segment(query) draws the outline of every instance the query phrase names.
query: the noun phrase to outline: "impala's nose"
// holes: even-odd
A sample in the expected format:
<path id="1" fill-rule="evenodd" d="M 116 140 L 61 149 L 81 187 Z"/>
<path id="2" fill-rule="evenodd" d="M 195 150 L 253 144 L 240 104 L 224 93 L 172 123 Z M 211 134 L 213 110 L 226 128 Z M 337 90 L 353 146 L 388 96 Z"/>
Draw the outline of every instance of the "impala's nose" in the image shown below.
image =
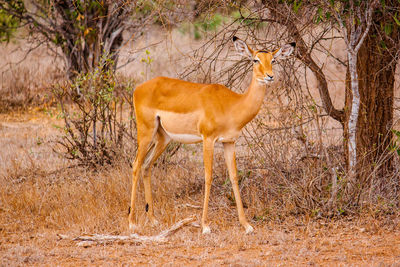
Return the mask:
<path id="1" fill-rule="evenodd" d="M 263 78 L 267 81 L 273 81 L 274 80 L 274 76 L 272 75 L 267 74 L 265 78 Z"/>

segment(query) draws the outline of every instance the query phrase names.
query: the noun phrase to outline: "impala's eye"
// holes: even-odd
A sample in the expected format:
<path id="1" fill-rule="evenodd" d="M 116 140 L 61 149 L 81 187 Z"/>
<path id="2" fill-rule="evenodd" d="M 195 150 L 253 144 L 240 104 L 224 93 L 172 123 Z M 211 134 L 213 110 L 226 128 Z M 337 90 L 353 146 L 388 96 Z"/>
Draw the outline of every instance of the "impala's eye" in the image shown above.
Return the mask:
<path id="1" fill-rule="evenodd" d="M 277 61 L 275 59 L 272 59 L 271 63 L 273 64 Z"/>
<path id="2" fill-rule="evenodd" d="M 255 63 L 259 63 L 260 61 L 257 59 L 253 59 L 254 64 Z"/>

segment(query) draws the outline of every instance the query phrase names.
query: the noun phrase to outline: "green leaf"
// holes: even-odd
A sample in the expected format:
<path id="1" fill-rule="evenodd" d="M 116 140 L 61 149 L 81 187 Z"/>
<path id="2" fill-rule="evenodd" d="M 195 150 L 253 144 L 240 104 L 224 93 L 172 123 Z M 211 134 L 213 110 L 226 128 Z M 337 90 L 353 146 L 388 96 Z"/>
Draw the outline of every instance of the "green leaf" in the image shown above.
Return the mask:
<path id="1" fill-rule="evenodd" d="M 298 13 L 298 11 L 300 8 L 302 4 L 302 0 L 300 0 L 298 3 L 297 0 L 295 0 L 293 4 L 293 9 L 295 13 Z"/>
<path id="2" fill-rule="evenodd" d="M 398 26 L 400 26 L 400 22 L 398 18 L 397 20 L 398 13 L 396 13 L 393 17 L 394 20 Z"/>
<path id="3" fill-rule="evenodd" d="M 326 12 L 325 15 L 326 19 L 329 20 L 331 16 L 331 13 L 330 12 Z"/>
<path id="4" fill-rule="evenodd" d="M 381 39 L 380 44 L 381 48 L 386 49 L 387 49 L 387 47 L 386 43 L 382 40 Z"/>
<path id="5" fill-rule="evenodd" d="M 384 25 L 384 30 L 386 34 L 386 35 L 390 35 L 392 32 L 392 24 L 390 23 Z"/>
<path id="6" fill-rule="evenodd" d="M 322 13 L 323 15 L 322 9 L 320 6 L 317 10 L 317 12 L 314 18 L 314 22 L 317 24 L 322 21 L 323 16 Z"/>
<path id="7" fill-rule="evenodd" d="M 399 138 L 400 138 L 400 131 L 393 129 L 392 128 L 392 132 Z"/>

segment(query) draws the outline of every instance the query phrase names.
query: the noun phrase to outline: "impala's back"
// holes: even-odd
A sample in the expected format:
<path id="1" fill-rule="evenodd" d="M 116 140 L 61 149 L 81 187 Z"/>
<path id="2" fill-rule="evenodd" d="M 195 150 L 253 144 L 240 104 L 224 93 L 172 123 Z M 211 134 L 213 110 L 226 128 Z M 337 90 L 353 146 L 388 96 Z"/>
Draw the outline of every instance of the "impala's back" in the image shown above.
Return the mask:
<path id="1" fill-rule="evenodd" d="M 229 121 L 231 105 L 224 105 L 238 99 L 239 95 L 233 92 L 224 86 L 215 84 L 203 84 L 193 83 L 175 79 L 163 77 L 158 77 L 144 83 L 136 88 L 134 95 L 134 100 L 136 116 L 139 126 L 143 123 L 153 123 L 158 116 L 161 126 L 165 131 L 173 140 L 185 143 L 194 143 L 202 141 L 202 136 L 213 130 L 209 127 L 215 128 L 216 124 L 222 126 Z M 225 112 L 228 118 L 220 118 Z"/>

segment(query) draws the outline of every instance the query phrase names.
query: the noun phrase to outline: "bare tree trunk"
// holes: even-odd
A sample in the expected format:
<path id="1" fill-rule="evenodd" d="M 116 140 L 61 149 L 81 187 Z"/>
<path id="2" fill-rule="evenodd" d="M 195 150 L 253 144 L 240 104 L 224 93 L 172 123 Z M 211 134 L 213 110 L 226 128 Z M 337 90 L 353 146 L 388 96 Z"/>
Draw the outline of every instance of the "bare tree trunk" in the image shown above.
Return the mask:
<path id="1" fill-rule="evenodd" d="M 349 107 L 350 102 L 354 105 L 354 85 L 348 82 L 356 77 L 358 94 L 358 118 L 355 124 L 353 120 L 354 112 L 353 107 L 345 112 L 344 143 L 347 161 L 350 167 L 355 168 L 356 172 L 352 174 L 352 184 L 356 183 L 359 190 L 353 197 L 356 202 L 360 201 L 365 188 L 370 188 L 373 183 L 375 188 L 384 187 L 386 179 L 393 169 L 393 157 L 389 150 L 392 139 L 394 88 L 396 66 L 400 45 L 399 26 L 394 26 L 389 34 L 381 27 L 391 22 L 393 13 L 388 9 L 383 9 L 382 14 L 375 14 L 372 20 L 371 28 L 357 54 L 356 65 L 350 65 L 350 56 L 347 76 L 346 91 L 346 106 Z M 386 2 L 387 6 L 399 7 L 399 3 L 394 0 Z M 356 151 L 350 150 L 355 142 Z M 356 125 L 356 132 L 355 137 L 352 131 Z M 353 71 L 358 77 L 350 76 Z M 355 159 L 352 153 L 357 153 Z"/>
<path id="2" fill-rule="evenodd" d="M 349 92 L 351 92 L 351 104 L 350 113 L 345 112 L 349 119 L 344 123 L 344 136 L 348 137 L 344 141 L 346 145 L 345 150 L 347 153 L 347 188 L 352 194 L 354 190 L 360 182 L 357 178 L 359 168 L 358 164 L 359 152 L 357 145 L 357 137 L 359 130 L 358 125 L 360 105 L 360 100 L 359 83 L 357 65 L 359 51 L 370 31 L 375 8 L 380 4 L 377 0 L 366 1 L 361 4 L 353 0 L 349 0 L 350 13 L 345 9 L 337 9 L 331 2 L 324 0 L 326 6 L 330 8 L 339 26 L 340 33 L 343 37 L 346 44 L 348 66 L 348 70 L 346 77 L 350 77 L 350 86 L 347 87 L 346 102 L 347 108 L 350 101 L 348 100 Z M 358 199 L 350 201 L 358 203 Z M 357 193 L 361 192 L 359 189 Z"/>
<path id="3" fill-rule="evenodd" d="M 393 109 L 395 72 L 398 59 L 399 41 L 399 27 L 394 28 L 389 36 L 380 31 L 383 18 L 378 16 L 374 21 L 374 26 L 365 42 L 361 48 L 358 55 L 359 64 L 357 66 L 357 70 L 359 77 L 360 100 L 361 102 L 356 143 L 359 153 L 358 164 L 360 168 L 359 177 L 360 181 L 368 181 L 372 182 L 373 178 L 384 179 L 392 170 L 393 159 L 388 148 L 392 143 Z M 386 45 L 385 49 L 381 48 L 383 43 Z"/>
<path id="4" fill-rule="evenodd" d="M 352 94 L 351 109 L 347 127 L 348 131 L 348 141 L 347 145 L 348 155 L 349 183 L 354 185 L 355 179 L 356 170 L 357 162 L 357 147 L 356 143 L 357 127 L 357 123 L 359 115 L 360 99 L 358 78 L 357 69 L 357 51 L 348 51 L 348 62 L 350 78 L 350 86 Z"/>

